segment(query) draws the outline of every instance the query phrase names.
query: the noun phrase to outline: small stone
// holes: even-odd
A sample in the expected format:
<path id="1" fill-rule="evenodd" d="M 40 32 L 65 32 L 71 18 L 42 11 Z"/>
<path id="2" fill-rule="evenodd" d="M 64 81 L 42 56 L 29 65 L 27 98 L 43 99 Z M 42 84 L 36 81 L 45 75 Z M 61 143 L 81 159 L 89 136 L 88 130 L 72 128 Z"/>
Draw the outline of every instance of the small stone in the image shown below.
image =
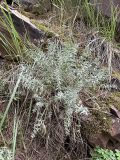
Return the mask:
<path id="1" fill-rule="evenodd" d="M 113 106 L 110 107 L 110 112 L 115 116 L 118 118 L 120 118 L 120 111 L 116 108 Z"/>

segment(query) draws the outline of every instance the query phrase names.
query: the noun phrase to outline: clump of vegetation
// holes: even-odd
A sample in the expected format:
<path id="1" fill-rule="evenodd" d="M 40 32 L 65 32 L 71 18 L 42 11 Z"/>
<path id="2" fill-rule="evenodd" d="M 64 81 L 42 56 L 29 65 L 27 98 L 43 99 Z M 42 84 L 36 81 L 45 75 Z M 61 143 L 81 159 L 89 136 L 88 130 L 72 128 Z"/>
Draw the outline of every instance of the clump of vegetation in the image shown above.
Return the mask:
<path id="1" fill-rule="evenodd" d="M 81 148 L 76 155 L 81 154 L 77 157 L 81 157 L 82 153 L 84 149 L 84 145 L 81 136 L 81 128 L 80 119 L 81 115 L 87 116 L 90 114 L 89 110 L 82 102 L 80 98 L 81 91 L 91 88 L 96 88 L 102 83 L 106 83 L 108 76 L 108 69 L 102 68 L 99 56 L 94 57 L 91 51 L 87 47 L 83 52 L 79 53 L 79 46 L 71 42 L 62 44 L 58 41 L 59 42 L 49 42 L 47 48 L 47 53 L 38 47 L 31 49 L 26 50 L 25 56 L 26 54 L 25 60 L 13 69 L 13 73 L 6 78 L 7 86 L 9 83 L 10 99 L 0 124 L 0 128 L 3 129 L 3 124 L 6 118 L 9 109 L 11 105 L 15 98 L 21 99 L 21 95 L 26 94 L 26 91 L 31 93 L 31 98 L 33 102 L 31 107 L 32 111 L 31 115 L 35 115 L 32 121 L 34 120 L 32 127 L 31 137 L 34 138 L 37 136 L 43 137 L 46 139 L 51 135 L 49 142 L 46 142 L 51 149 L 53 144 L 55 148 L 62 146 L 64 147 L 65 138 L 69 137 L 71 140 L 71 142 Z M 61 140 L 56 143 L 56 138 L 58 133 L 60 134 L 63 143 L 61 145 Z M 60 133 L 59 126 L 62 130 L 62 133 Z M 75 143 L 79 140 L 79 145 Z M 52 140 L 54 143 L 50 144 Z M 74 119 L 75 116 L 77 120 Z"/>
<path id="2" fill-rule="evenodd" d="M 13 160 L 13 155 L 11 150 L 6 147 L 2 147 L 1 149 L 0 147 L 0 160 Z"/>
<path id="3" fill-rule="evenodd" d="M 99 147 L 95 148 L 92 154 L 92 160 L 119 160 L 120 158 L 120 151 L 119 150 L 115 150 L 115 152 L 111 150 L 105 149 L 103 149 Z"/>
<path id="4" fill-rule="evenodd" d="M 100 10 L 98 11 L 96 11 L 95 7 L 92 7 L 95 5 L 91 5 L 89 1 L 87 0 L 85 0 L 83 3 L 83 12 L 85 16 L 82 16 L 88 20 L 85 20 L 87 25 L 91 27 L 93 27 L 98 31 L 100 32 L 102 36 L 104 36 L 107 40 L 112 41 L 115 37 L 116 28 L 117 20 L 118 13 L 117 8 L 113 7 L 113 5 L 109 6 L 111 7 L 110 11 L 111 9 L 111 14 L 110 18 L 106 18 L 101 12 Z"/>
<path id="5" fill-rule="evenodd" d="M 103 82 L 107 79 L 107 70 L 101 68 L 100 63 L 98 58 L 93 59 L 93 55 L 86 50 L 81 56 L 77 55 L 78 51 L 78 47 L 74 44 L 65 44 L 64 46 L 54 43 L 50 43 L 48 46 L 48 51 L 49 52 L 45 53 L 37 47 L 33 50 L 29 50 L 27 54 L 29 62 L 25 64 L 23 63 L 19 65 L 18 69 L 17 69 L 14 74 L 16 80 L 19 76 L 20 72 L 22 72 L 21 85 L 28 90 L 32 92 L 33 97 L 36 101 L 33 111 L 36 112 L 36 118 L 32 138 L 44 127 L 45 131 L 46 126 L 45 122 L 47 118 L 51 116 L 52 112 L 48 112 L 46 116 L 46 110 L 49 110 L 51 106 L 55 105 L 63 108 L 64 114 L 64 121 L 65 133 L 69 136 L 71 124 L 71 120 L 73 113 L 79 114 L 80 113 L 88 114 L 88 110 L 83 105 L 79 97 L 80 91 L 87 88 L 94 87 Z"/>
<path id="6" fill-rule="evenodd" d="M 37 27 L 44 32 L 45 32 L 47 37 L 50 38 L 54 36 L 55 34 L 52 30 L 48 29 L 50 28 L 48 27 L 44 24 L 41 23 L 36 20 L 32 19 L 34 20 L 31 20 L 32 23 L 36 25 L 36 27 Z"/>

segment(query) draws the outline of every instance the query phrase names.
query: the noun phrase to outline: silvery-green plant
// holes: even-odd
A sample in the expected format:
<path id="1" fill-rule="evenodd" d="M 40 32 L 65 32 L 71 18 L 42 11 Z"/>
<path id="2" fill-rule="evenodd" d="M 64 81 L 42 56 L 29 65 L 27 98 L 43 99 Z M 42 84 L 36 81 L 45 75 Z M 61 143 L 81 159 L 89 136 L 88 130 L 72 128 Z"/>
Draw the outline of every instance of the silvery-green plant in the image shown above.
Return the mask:
<path id="1" fill-rule="evenodd" d="M 119 160 L 120 158 L 120 151 L 116 149 L 117 150 L 113 151 L 108 149 L 104 149 L 99 147 L 96 147 L 92 153 L 91 156 L 92 156 L 91 160 Z"/>
<path id="2" fill-rule="evenodd" d="M 13 160 L 13 156 L 11 155 L 13 155 L 11 150 L 6 147 L 1 147 L 0 150 L 0 160 Z"/>
<path id="3" fill-rule="evenodd" d="M 44 130 L 44 134 L 46 132 L 45 119 L 46 110 L 48 109 L 52 102 L 58 104 L 62 104 L 64 107 L 64 125 L 66 134 L 69 134 L 70 130 L 71 122 L 71 118 L 74 113 L 89 114 L 88 110 L 82 103 L 79 97 L 81 90 L 86 89 L 91 87 L 95 87 L 107 79 L 107 70 L 101 68 L 99 59 L 98 57 L 94 58 L 89 50 L 85 50 L 84 52 L 79 55 L 78 52 L 78 45 L 71 43 L 62 45 L 52 42 L 48 45 L 48 49 L 47 53 L 43 52 L 40 48 L 36 48 L 28 51 L 27 55 L 27 59 L 29 59 L 29 63 L 24 64 L 20 64 L 14 75 L 15 76 L 20 75 L 17 73 L 21 72 L 21 68 L 24 69 L 21 80 L 21 84 L 23 88 L 25 88 L 29 90 L 33 93 L 33 97 L 36 101 L 33 111 L 36 112 L 36 118 L 33 132 L 32 137 L 34 137 L 39 131 Z M 50 115 L 47 116 L 51 116 L 51 112 L 46 112 Z"/>

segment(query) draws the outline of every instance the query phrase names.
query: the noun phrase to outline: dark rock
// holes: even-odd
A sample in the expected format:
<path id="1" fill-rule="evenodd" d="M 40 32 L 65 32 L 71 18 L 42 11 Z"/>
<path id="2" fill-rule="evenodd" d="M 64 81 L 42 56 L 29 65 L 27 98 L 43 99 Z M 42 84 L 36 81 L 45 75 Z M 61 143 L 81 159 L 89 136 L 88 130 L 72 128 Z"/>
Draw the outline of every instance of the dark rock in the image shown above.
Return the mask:
<path id="1" fill-rule="evenodd" d="M 7 25 L 9 25 L 9 23 L 7 21 L 5 16 L 4 13 L 8 16 L 9 18 L 9 13 L 11 17 L 15 28 L 18 33 L 23 39 L 28 38 L 26 39 L 33 43 L 36 44 L 37 44 L 37 42 L 42 40 L 46 37 L 45 32 L 44 32 L 39 29 L 34 25 L 30 22 L 29 18 L 26 17 L 21 14 L 18 11 L 11 9 L 10 8 L 8 12 L 7 9 L 6 9 L 2 7 L 0 9 L 0 16 L 4 21 L 4 22 L 8 23 Z M 10 44 L 14 46 L 10 34 L 3 25 L 1 21 L 0 24 L 0 31 Z M 7 51 L 6 50 L 4 47 L 2 42 L 0 40 L 0 54 L 2 58 L 2 55 L 5 55 Z M 3 14 L 3 12 L 3 10 L 4 12 Z M 12 30 L 11 31 L 12 33 Z"/>
<path id="2" fill-rule="evenodd" d="M 9 11 L 13 21 L 13 23 L 18 33 L 23 36 L 27 35 L 33 43 L 34 41 L 35 40 L 39 40 L 43 37 L 45 33 L 37 28 L 37 27 L 30 22 L 29 18 L 26 17 L 21 14 L 15 10 L 10 9 Z M 0 15 L 5 21 L 5 17 L 1 9 L 0 10 Z M 2 8 L 6 14 L 7 15 L 8 15 L 8 11 L 4 8 Z"/>
<path id="3" fill-rule="evenodd" d="M 91 146 L 94 147 L 98 146 L 103 147 L 105 148 L 107 145 L 110 137 L 105 133 L 103 133 L 99 134 L 101 133 L 97 134 L 90 135 L 88 141 Z"/>
<path id="4" fill-rule="evenodd" d="M 23 4 L 28 5 L 33 5 L 39 2 L 39 0 L 20 0 L 20 4 L 22 4 L 25 5 Z"/>
<path id="5" fill-rule="evenodd" d="M 113 106 L 110 107 L 110 112 L 115 116 L 118 118 L 120 118 L 120 111 L 116 108 Z"/>
<path id="6" fill-rule="evenodd" d="M 89 144 L 94 147 L 97 146 L 104 147 L 102 148 L 115 149 L 120 149 L 120 119 L 118 118 L 113 118 L 112 120 L 112 124 L 110 130 L 107 132 L 98 133 L 94 134 L 90 134 L 88 140 Z"/>
<path id="7" fill-rule="evenodd" d="M 120 91 L 120 80 L 116 78 L 113 77 L 111 80 L 111 82 L 110 87 L 111 91 Z"/>
<path id="8" fill-rule="evenodd" d="M 92 6 L 95 6 L 95 9 L 99 12 L 101 13 L 106 17 L 110 18 L 112 14 L 112 12 L 111 8 L 116 10 L 117 14 L 117 20 L 116 18 L 117 22 L 116 27 L 115 40 L 118 42 L 120 42 L 120 0 L 111 0 L 113 1 L 109 0 L 90 0 L 90 4 L 91 2 Z"/>
<path id="9" fill-rule="evenodd" d="M 12 5 L 13 0 L 6 0 L 6 1 L 8 5 Z"/>
<path id="10" fill-rule="evenodd" d="M 119 12 L 120 10 L 120 1 L 118 0 L 111 0 L 113 1 L 109 0 L 90 0 L 90 3 L 93 5 L 94 4 L 97 10 L 101 12 L 104 16 L 111 17 L 111 10 L 112 6 L 113 8 L 117 8 Z M 117 19 L 120 23 L 120 16 L 118 16 Z"/>
<path id="11" fill-rule="evenodd" d="M 11 9 L 10 11 L 13 22 L 14 25 L 18 33 L 23 36 L 27 35 L 29 39 L 33 42 L 35 41 L 33 40 L 39 40 L 44 37 L 45 33 L 39 29 L 34 25 L 30 22 L 29 18 L 26 17 L 21 14 L 15 10 L 13 10 Z M 7 15 L 7 10 L 6 13 Z"/>
<path id="12" fill-rule="evenodd" d="M 114 118 L 112 122 L 113 123 L 111 128 L 110 133 L 111 137 L 112 137 L 118 141 L 120 144 L 120 119 L 118 118 Z"/>
<path id="13" fill-rule="evenodd" d="M 23 7 L 25 11 L 34 13 L 35 14 L 39 14 L 37 15 L 42 14 L 43 14 L 51 10 L 52 9 L 52 5 L 51 0 L 41 0 L 43 1 L 35 0 L 21 0 L 20 3 L 20 4 L 22 7 L 22 9 Z"/>

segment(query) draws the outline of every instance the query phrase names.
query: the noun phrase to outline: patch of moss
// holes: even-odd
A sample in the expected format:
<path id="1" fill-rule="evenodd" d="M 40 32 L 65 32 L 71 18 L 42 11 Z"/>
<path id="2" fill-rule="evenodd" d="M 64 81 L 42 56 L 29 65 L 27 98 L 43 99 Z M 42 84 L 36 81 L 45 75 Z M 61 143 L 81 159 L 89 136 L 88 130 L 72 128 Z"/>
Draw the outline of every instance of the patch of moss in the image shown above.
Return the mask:
<path id="1" fill-rule="evenodd" d="M 53 35 L 56 35 L 51 31 L 50 30 L 45 24 L 41 23 L 38 21 L 34 19 L 32 19 L 31 22 L 39 29 L 45 32 L 48 38 L 49 37 L 53 37 Z"/>
<path id="2" fill-rule="evenodd" d="M 111 126 L 111 122 L 112 122 L 110 117 L 105 113 L 101 112 L 101 110 L 97 111 L 98 110 L 94 110 L 93 112 L 92 110 L 92 116 L 91 114 L 90 120 L 87 121 L 82 124 L 82 129 L 84 133 L 86 136 L 87 137 L 90 135 L 94 134 L 98 134 L 104 132 L 109 132 L 110 126 Z"/>
<path id="3" fill-rule="evenodd" d="M 89 107 L 91 107 L 91 115 L 87 122 L 83 122 L 83 131 L 87 137 L 88 136 L 90 135 L 88 134 L 96 134 L 104 132 L 108 132 L 111 127 L 112 121 L 112 119 L 109 113 L 110 113 L 110 107 L 113 106 L 117 108 L 119 111 L 120 109 L 120 92 L 116 91 L 112 92 L 109 92 L 104 94 L 104 90 L 100 97 L 95 98 L 95 103 L 91 101 L 88 104 Z M 93 94 L 94 95 L 98 95 L 98 93 L 94 91 Z"/>
<path id="4" fill-rule="evenodd" d="M 116 79 L 120 80 L 120 73 L 119 72 L 115 72 L 115 70 L 112 75 L 112 77 L 116 78 Z"/>
<path id="5" fill-rule="evenodd" d="M 108 95 L 105 96 L 104 93 L 97 97 L 95 96 L 99 94 L 98 91 L 94 92 L 95 97 L 96 97 L 94 101 L 90 100 L 92 101 L 88 102 L 88 106 L 90 107 L 90 112 L 91 114 L 87 121 L 83 122 L 82 124 L 82 128 L 85 135 L 87 136 L 95 134 L 98 134 L 104 132 L 109 132 L 110 128 L 111 128 L 112 120 L 110 116 L 109 111 L 108 98 L 107 100 Z M 87 104 L 86 105 L 87 107 Z"/>
<path id="6" fill-rule="evenodd" d="M 23 8 L 19 8 L 18 11 L 25 16 L 31 19 L 34 19 L 35 17 L 35 15 L 34 14 L 30 12 L 26 12 Z"/>
<path id="7" fill-rule="evenodd" d="M 120 92 L 114 92 L 110 93 L 110 94 L 106 101 L 107 101 L 108 106 L 111 107 L 112 105 L 118 109 L 119 111 L 120 109 Z"/>
<path id="8" fill-rule="evenodd" d="M 44 6 L 43 8 L 40 4 L 35 4 L 37 5 L 33 5 L 32 9 L 32 13 L 36 15 L 36 16 L 40 15 L 43 15 L 45 12 Z"/>

